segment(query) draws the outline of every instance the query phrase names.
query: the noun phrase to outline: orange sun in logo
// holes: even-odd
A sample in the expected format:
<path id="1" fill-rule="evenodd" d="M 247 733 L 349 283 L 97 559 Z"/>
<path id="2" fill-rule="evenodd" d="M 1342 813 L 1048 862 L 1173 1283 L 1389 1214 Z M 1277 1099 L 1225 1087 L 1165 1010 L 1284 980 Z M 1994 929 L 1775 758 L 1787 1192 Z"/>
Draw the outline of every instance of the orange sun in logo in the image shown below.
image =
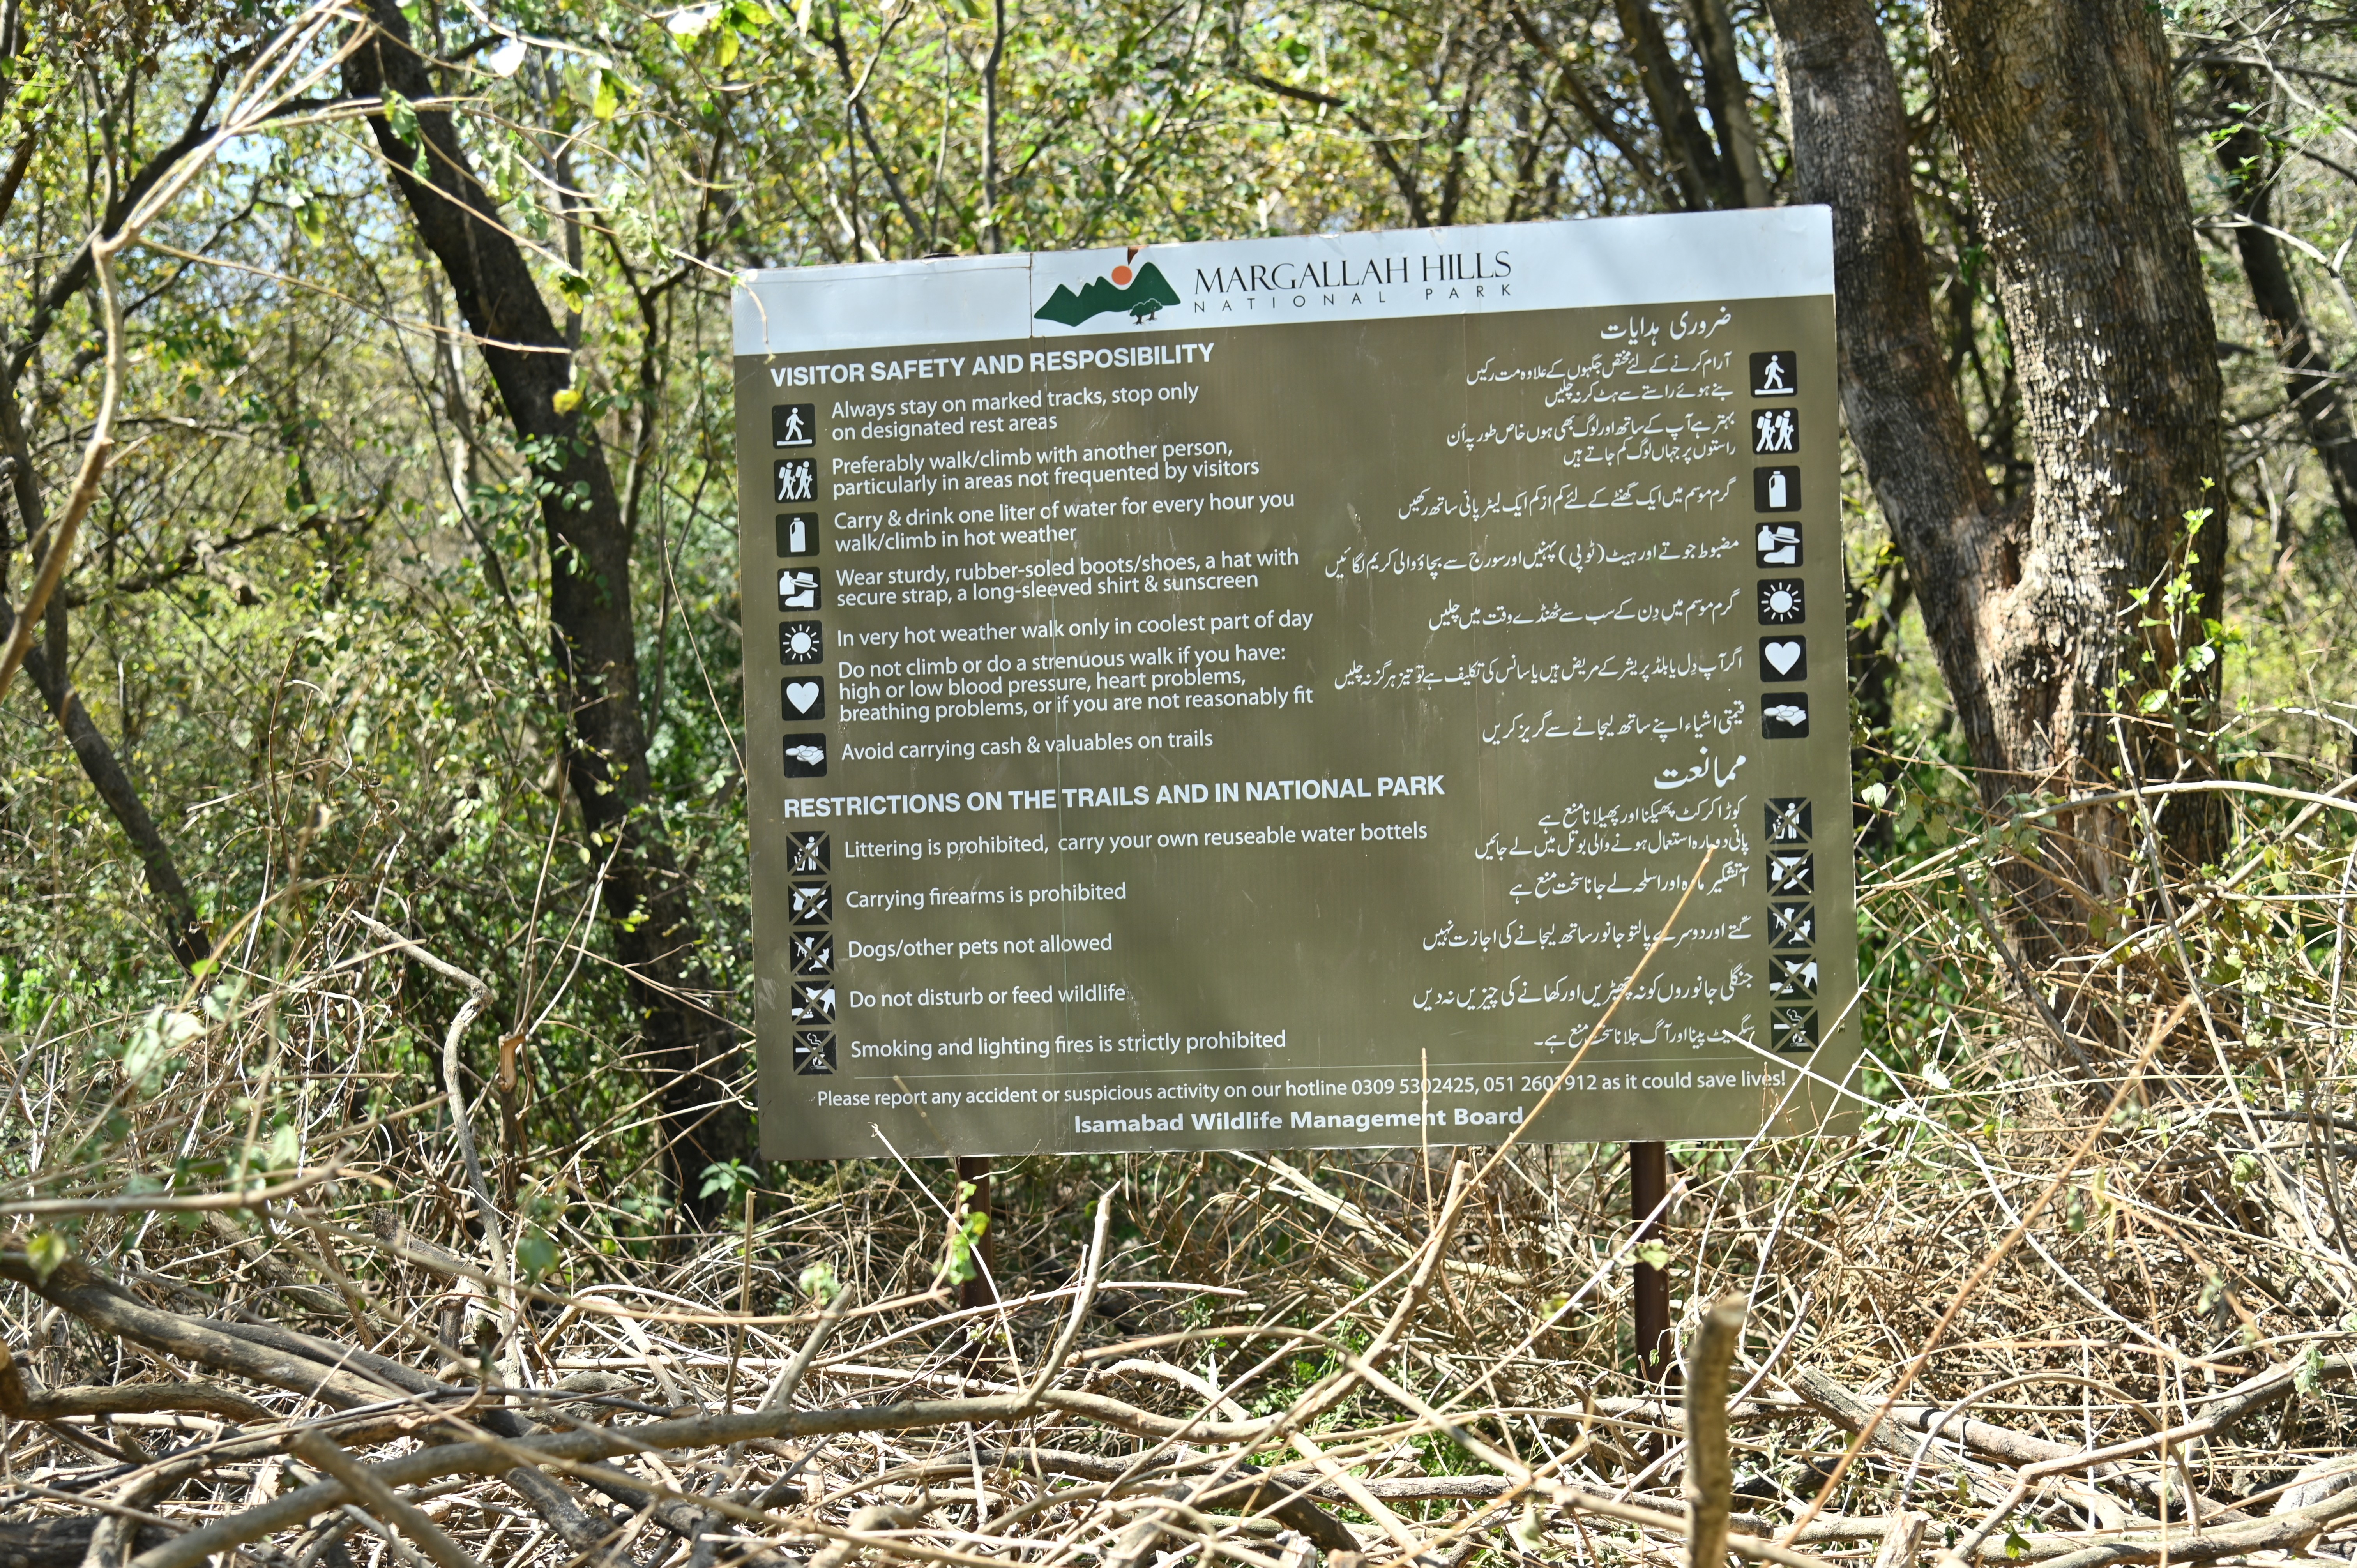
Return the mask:
<path id="1" fill-rule="evenodd" d="M 1131 265 L 1125 263 L 1114 267 L 1110 274 L 1111 280 L 1118 286 L 1125 287 L 1131 283 L 1135 274 Z M 1132 246 L 1127 248 L 1127 263 L 1133 263 L 1141 247 Z"/>

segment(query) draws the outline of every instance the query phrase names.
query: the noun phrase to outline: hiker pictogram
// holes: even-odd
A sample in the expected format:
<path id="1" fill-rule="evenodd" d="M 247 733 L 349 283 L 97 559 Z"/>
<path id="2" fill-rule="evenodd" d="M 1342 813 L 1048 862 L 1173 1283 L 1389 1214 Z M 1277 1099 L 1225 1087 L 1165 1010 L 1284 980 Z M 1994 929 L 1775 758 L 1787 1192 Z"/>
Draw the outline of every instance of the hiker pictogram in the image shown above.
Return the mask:
<path id="1" fill-rule="evenodd" d="M 1749 358 L 1752 395 L 1756 397 L 1790 396 L 1797 391 L 1796 354 L 1790 349 L 1751 354 Z"/>
<path id="2" fill-rule="evenodd" d="M 776 404 L 771 411 L 773 446 L 782 447 L 810 446 L 814 442 L 816 424 L 813 404 Z"/>

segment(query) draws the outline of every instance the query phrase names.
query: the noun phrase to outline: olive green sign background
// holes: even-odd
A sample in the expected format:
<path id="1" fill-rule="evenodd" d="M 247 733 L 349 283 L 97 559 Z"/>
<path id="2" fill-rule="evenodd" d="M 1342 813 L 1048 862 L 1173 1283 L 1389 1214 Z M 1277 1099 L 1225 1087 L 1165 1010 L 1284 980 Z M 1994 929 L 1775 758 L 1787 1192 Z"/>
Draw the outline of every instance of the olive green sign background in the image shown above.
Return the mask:
<path id="1" fill-rule="evenodd" d="M 1547 1141 L 1746 1135 L 1817 1126 L 1835 1107 L 1799 1069 L 1838 1081 L 1854 1060 L 1856 972 L 1832 300 L 1803 298 L 1225 328 L 738 359 L 737 374 L 762 1149 L 769 1157 L 1263 1147 L 1496 1142 L 1544 1097 L 1695 882 L 1683 915 L 1528 1137 Z M 1033 373 L 1033 353 L 1155 343 L 1168 364 Z M 1754 355 L 1783 353 L 1798 392 L 1755 398 Z M 782 559 L 780 514 L 816 516 L 818 553 Z M 813 460 L 813 502 L 778 503 L 778 460 Z M 1763 640 L 1803 643 L 1799 679 L 1763 680 Z M 780 367 L 856 364 L 864 379 L 780 387 Z M 817 608 L 777 609 L 786 568 L 816 571 Z M 823 737 L 823 775 L 787 777 L 788 736 Z M 1799 528 L 1798 564 L 1762 564 L 1762 524 Z M 813 409 L 813 444 L 778 447 L 778 404 Z M 867 380 L 879 365 L 955 356 L 967 372 Z M 1770 947 L 1771 904 L 1812 922 L 1781 963 Z M 823 628 L 817 661 L 786 662 L 782 622 Z M 1819 1036 L 1770 1036 L 1775 1002 L 1799 1006 Z M 785 685 L 817 677 L 820 719 L 796 714 Z M 818 918 L 795 912 L 796 884 L 824 888 Z M 1770 897 L 1776 854 L 1803 891 Z"/>

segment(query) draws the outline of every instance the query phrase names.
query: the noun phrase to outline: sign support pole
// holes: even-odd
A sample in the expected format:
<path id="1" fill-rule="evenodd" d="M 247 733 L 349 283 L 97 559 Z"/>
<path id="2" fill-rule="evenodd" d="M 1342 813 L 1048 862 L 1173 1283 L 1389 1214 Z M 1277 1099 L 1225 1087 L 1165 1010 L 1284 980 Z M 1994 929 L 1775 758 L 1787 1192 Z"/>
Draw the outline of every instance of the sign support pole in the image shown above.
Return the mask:
<path id="1" fill-rule="evenodd" d="M 1666 1397 L 1680 1380 L 1671 1323 L 1668 1273 L 1640 1259 L 1634 1275 L 1633 1305 L 1635 1348 L 1641 1378 L 1652 1388 Z M 1664 1142 L 1647 1141 L 1630 1144 L 1632 1215 L 1638 1223 L 1638 1245 L 1658 1238 L 1661 1221 L 1651 1219 L 1667 1193 L 1667 1149 Z M 1649 1458 L 1658 1455 L 1660 1444 L 1658 1437 L 1647 1444 Z"/>

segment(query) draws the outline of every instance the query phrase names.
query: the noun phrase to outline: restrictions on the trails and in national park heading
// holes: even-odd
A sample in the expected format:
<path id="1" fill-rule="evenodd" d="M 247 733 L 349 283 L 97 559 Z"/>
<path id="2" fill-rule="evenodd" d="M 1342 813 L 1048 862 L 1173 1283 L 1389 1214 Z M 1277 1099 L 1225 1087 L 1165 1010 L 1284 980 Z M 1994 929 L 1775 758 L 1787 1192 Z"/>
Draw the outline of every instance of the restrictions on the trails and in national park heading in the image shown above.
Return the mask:
<path id="1" fill-rule="evenodd" d="M 1533 1111 L 1593 1032 L 1594 1043 L 1524 1135 L 1544 1141 L 1727 1136 L 1820 1125 L 1855 1055 L 1856 960 L 1830 219 L 1819 208 L 942 260 L 752 274 L 736 295 L 735 336 L 761 1144 L 769 1156 L 1495 1143 Z"/>

